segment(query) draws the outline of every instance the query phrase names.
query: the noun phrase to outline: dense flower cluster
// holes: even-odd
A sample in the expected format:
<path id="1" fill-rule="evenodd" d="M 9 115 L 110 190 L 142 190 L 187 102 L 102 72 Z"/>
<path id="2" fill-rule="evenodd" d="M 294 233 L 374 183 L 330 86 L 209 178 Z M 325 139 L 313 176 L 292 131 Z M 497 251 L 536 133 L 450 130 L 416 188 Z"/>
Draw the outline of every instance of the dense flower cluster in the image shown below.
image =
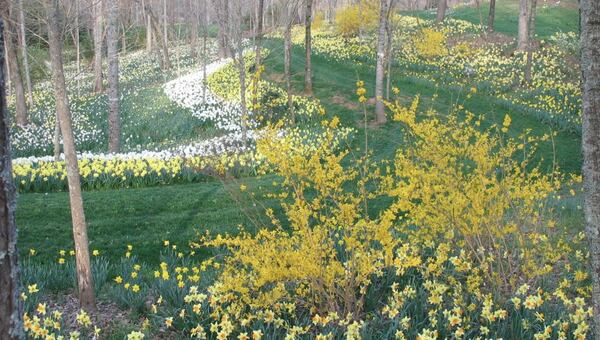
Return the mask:
<path id="1" fill-rule="evenodd" d="M 562 128 L 579 131 L 581 123 L 580 113 L 581 97 L 577 67 L 570 62 L 569 53 L 573 53 L 577 48 L 572 42 L 573 33 L 557 33 L 547 41 L 542 41 L 540 48 L 532 53 L 531 82 L 527 83 L 525 77 L 527 62 L 526 52 L 506 53 L 511 48 L 506 44 L 485 43 L 476 45 L 462 41 L 462 36 L 478 36 L 483 33 L 480 27 L 465 21 L 456 19 L 445 20 L 442 25 L 436 25 L 434 21 L 408 16 L 395 15 L 390 18 L 394 33 L 392 51 L 394 60 L 402 70 L 404 75 L 450 86 L 470 87 L 474 86 L 491 94 L 500 100 L 524 108 L 544 121 Z M 361 62 L 375 58 L 376 36 L 373 32 L 360 36 L 344 37 L 336 33 L 334 28 L 329 27 L 313 32 L 313 52 L 336 61 L 348 61 Z M 294 31 L 293 44 L 304 44 L 303 32 L 298 29 Z"/>
<path id="2" fill-rule="evenodd" d="M 304 134 L 282 134 L 278 126 L 267 130 L 257 139 L 257 149 L 277 178 L 267 196 L 279 199 L 283 215 L 266 208 L 269 225 L 252 232 L 242 230 L 236 235 L 206 235 L 184 247 L 165 241 L 160 264 L 151 267 L 136 259 L 130 244 L 120 263 L 114 264 L 113 276 L 97 281 L 108 289 L 110 298 L 131 309 L 144 311 L 140 327 L 128 335 L 130 339 L 176 334 L 195 338 L 240 339 L 305 338 L 396 338 L 400 339 L 477 338 L 585 339 L 589 332 L 591 286 L 586 273 L 588 254 L 581 250 L 586 241 L 582 233 L 574 235 L 554 225 L 553 199 L 564 183 L 559 173 L 545 175 L 528 162 L 530 150 L 545 139 L 528 136 L 514 140 L 508 137 L 512 119 L 507 115 L 502 123 L 482 131 L 475 127 L 482 125 L 480 118 L 467 114 L 464 120 L 455 112 L 443 116 L 435 112 L 417 113 L 418 97 L 410 106 L 388 103 L 396 121 L 403 125 L 411 139 L 390 161 L 373 162 L 367 154 L 357 159 L 348 149 L 339 149 L 336 134 L 338 119 L 323 121 L 317 143 L 298 143 Z M 54 267 L 68 270 L 64 250 Z M 215 249 L 211 257 L 198 256 L 198 250 Z M 35 315 L 36 304 L 30 304 L 28 315 Z M 26 286 L 36 284 L 25 274 Z"/>

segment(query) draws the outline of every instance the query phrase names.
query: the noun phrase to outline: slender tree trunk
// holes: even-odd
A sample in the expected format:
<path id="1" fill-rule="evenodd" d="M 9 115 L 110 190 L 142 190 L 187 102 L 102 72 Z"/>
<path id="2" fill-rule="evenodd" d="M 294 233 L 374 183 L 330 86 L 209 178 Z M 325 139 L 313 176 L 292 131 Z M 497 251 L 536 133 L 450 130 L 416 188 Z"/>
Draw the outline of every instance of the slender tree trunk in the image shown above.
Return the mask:
<path id="1" fill-rule="evenodd" d="M 159 38 L 163 36 L 160 25 L 158 19 L 155 15 L 149 3 L 146 3 L 144 8 L 146 13 L 150 18 L 151 24 L 154 31 L 154 36 L 161 45 L 162 53 L 162 58 L 161 67 L 164 69 L 170 69 L 171 66 L 168 48 L 168 46 L 163 39 Z"/>
<path id="2" fill-rule="evenodd" d="M 16 191 L 12 176 L 12 163 L 9 132 L 10 125 L 5 91 L 4 68 L 0 67 L 0 110 L 2 117 L 0 121 L 0 339 L 15 340 L 25 338 L 22 321 L 23 309 L 19 291 L 20 280 L 19 275 L 17 243 L 17 230 L 15 218 L 16 204 Z M 3 29 L 3 21 L 0 17 L 0 66 L 5 63 Z"/>
<path id="3" fill-rule="evenodd" d="M 20 73 L 15 46 L 13 39 L 14 36 L 10 33 L 10 27 L 12 26 L 5 18 L 6 25 L 6 29 L 4 32 L 4 38 L 6 46 L 8 65 L 10 72 L 11 82 L 14 89 L 14 92 L 16 104 L 16 120 L 17 124 L 23 126 L 28 124 L 26 100 L 22 79 Z"/>
<path id="4" fill-rule="evenodd" d="M 311 94 L 313 90 L 312 87 L 312 62 L 311 58 L 312 54 L 312 36 L 311 32 L 312 18 L 312 5 L 313 0 L 306 0 L 306 5 L 305 28 L 305 51 L 306 55 L 305 60 L 305 93 Z"/>
<path id="5" fill-rule="evenodd" d="M 392 54 L 392 44 L 393 42 L 392 29 L 388 19 L 387 21 L 386 30 L 387 41 L 386 46 L 386 69 L 387 67 L 386 74 L 386 92 L 385 96 L 386 100 L 390 99 L 391 76 Z"/>
<path id="6" fill-rule="evenodd" d="M 127 52 L 127 30 L 124 24 L 125 23 L 121 23 L 121 29 L 122 33 L 121 38 L 121 52 L 124 54 L 128 53 Z"/>
<path id="7" fill-rule="evenodd" d="M 529 14 L 530 4 L 531 0 L 520 0 L 519 5 L 519 15 L 518 28 L 517 49 L 523 51 L 527 49 L 529 45 L 529 39 L 530 35 L 529 30 L 530 19 Z"/>
<path id="8" fill-rule="evenodd" d="M 75 145 L 63 68 L 62 53 L 62 44 L 59 26 L 59 0 L 44 0 L 48 14 L 48 39 L 56 103 L 56 109 L 60 119 L 61 130 L 63 138 L 72 221 L 76 258 L 76 266 L 80 304 L 83 309 L 90 311 L 95 311 L 95 301 L 89 253 L 87 232 L 81 192 L 79 171 Z"/>
<path id="9" fill-rule="evenodd" d="M 494 31 L 494 27 L 495 13 L 496 0 L 490 0 L 488 19 L 487 26 L 487 31 L 491 33 L 492 32 Z"/>
<path id="10" fill-rule="evenodd" d="M 152 50 L 152 33 L 151 16 L 148 14 L 145 15 L 146 21 L 146 52 L 151 54 Z M 143 10 L 145 9 L 145 1 L 147 0 L 142 0 L 142 1 L 141 5 Z"/>
<path id="11" fill-rule="evenodd" d="M 77 93 L 80 94 L 80 84 L 81 64 L 80 42 L 80 38 L 79 15 L 79 3 L 77 0 L 75 3 L 75 34 L 74 39 L 76 50 L 76 67 L 78 76 L 76 81 L 77 87 Z"/>
<path id="12" fill-rule="evenodd" d="M 292 124 L 295 124 L 295 114 L 293 106 L 293 99 L 291 79 L 291 65 L 292 59 L 291 50 L 292 46 L 291 39 L 292 17 L 290 14 L 289 21 L 286 25 L 284 33 L 284 72 L 286 84 L 287 100 L 288 108 L 290 111 L 290 115 Z"/>
<path id="13" fill-rule="evenodd" d="M 376 120 L 377 124 L 385 124 L 387 121 L 383 100 L 383 87 L 385 62 L 386 42 L 386 28 L 389 15 L 393 0 L 380 0 L 380 12 L 378 34 L 377 50 L 376 73 L 375 87 L 376 107 L 375 106 Z"/>
<path id="14" fill-rule="evenodd" d="M 583 80 L 582 97 L 583 107 L 582 146 L 584 159 L 583 164 L 584 199 L 584 209 L 586 225 L 586 232 L 589 244 L 591 265 L 593 317 L 593 328 L 597 340 L 600 336 L 600 19 L 600 2 L 593 0 L 580 0 L 581 14 L 581 61 Z"/>
<path id="15" fill-rule="evenodd" d="M 107 0 L 108 21 L 107 32 L 108 62 L 108 132 L 109 136 L 108 143 L 108 150 L 112 153 L 116 153 L 120 151 L 120 125 L 119 102 L 119 75 L 118 46 L 118 0 Z"/>
<path id="16" fill-rule="evenodd" d="M 204 14 L 203 27 L 203 47 L 202 70 L 203 74 L 202 81 L 202 85 L 203 103 L 206 103 L 207 73 L 207 64 L 208 60 L 207 49 L 208 31 L 209 19 L 209 15 L 207 5 L 208 0 L 203 0 L 203 10 Z"/>
<path id="17" fill-rule="evenodd" d="M 163 0 L 163 37 L 164 41 L 163 45 L 167 48 L 168 48 L 168 26 L 167 7 L 167 0 Z"/>
<path id="18" fill-rule="evenodd" d="M 438 6 L 437 9 L 436 22 L 439 23 L 444 21 L 446 13 L 447 5 L 447 0 L 439 0 Z"/>
<path id="19" fill-rule="evenodd" d="M 61 151 L 60 142 L 60 122 L 59 117 L 57 112 L 55 112 L 55 127 L 53 137 L 53 151 L 54 159 L 56 162 L 60 161 L 60 155 Z"/>
<path id="20" fill-rule="evenodd" d="M 197 6 L 195 0 L 189 0 L 189 19 L 191 27 L 190 32 L 190 39 L 191 57 L 195 62 L 198 55 L 197 51 L 198 25 L 198 17 L 196 8 Z"/>
<path id="21" fill-rule="evenodd" d="M 102 74 L 102 54 L 103 34 L 103 30 L 102 25 L 103 17 L 102 12 L 103 0 L 91 0 L 94 2 L 93 9 L 93 18 L 94 22 L 93 27 L 94 58 L 94 92 L 99 93 L 103 91 Z"/>
<path id="22" fill-rule="evenodd" d="M 31 108 L 34 105 L 32 92 L 33 92 L 28 60 L 27 45 L 25 26 L 25 19 L 22 0 L 17 0 L 17 3 L 19 14 L 20 44 L 20 48 L 21 52 L 23 69 L 23 75 L 25 79 L 27 88 L 27 97 Z"/>
<path id="23" fill-rule="evenodd" d="M 260 74 L 261 60 L 261 51 L 263 28 L 264 4 L 264 0 L 258 0 L 256 12 L 256 21 L 255 44 L 255 66 L 257 74 Z M 256 75 L 254 78 L 253 76 L 252 97 L 252 109 L 256 109 L 257 105 L 257 96 L 259 83 L 259 79 Z"/>

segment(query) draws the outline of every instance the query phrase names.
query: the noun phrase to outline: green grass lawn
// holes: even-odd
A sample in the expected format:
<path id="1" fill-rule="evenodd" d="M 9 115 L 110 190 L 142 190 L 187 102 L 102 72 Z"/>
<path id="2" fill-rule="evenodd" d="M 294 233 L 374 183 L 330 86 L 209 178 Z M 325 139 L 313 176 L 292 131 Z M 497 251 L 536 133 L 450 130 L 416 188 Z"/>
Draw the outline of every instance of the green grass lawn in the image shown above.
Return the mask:
<path id="1" fill-rule="evenodd" d="M 158 255 L 163 246 L 163 239 L 180 246 L 187 246 L 189 241 L 198 240 L 198 234 L 204 234 L 207 230 L 215 234 L 236 232 L 238 225 L 242 225 L 251 230 L 258 224 L 267 222 L 258 212 L 249 196 L 239 191 L 239 184 L 243 183 L 248 186 L 248 192 L 254 192 L 259 198 L 261 192 L 272 184 L 273 176 L 268 176 L 258 179 L 241 180 L 227 183 L 216 181 L 197 184 L 164 186 L 147 188 L 83 192 L 90 245 L 90 249 L 99 249 L 107 258 L 114 259 L 122 258 L 128 244 L 134 245 L 136 254 L 145 261 L 151 263 L 159 261 Z M 65 192 L 43 194 L 21 194 L 18 200 L 17 222 L 19 229 L 19 245 L 22 256 L 26 256 L 30 248 L 37 249 L 39 258 L 48 261 L 56 261 L 60 249 L 68 250 L 73 248 L 68 196 Z M 277 210 L 276 201 L 269 199 L 260 199 L 262 205 Z"/>
<path id="2" fill-rule="evenodd" d="M 579 9 L 577 1 L 569 0 L 562 0 L 558 5 L 553 1 L 546 2 L 538 1 L 535 28 L 536 26 L 536 33 L 540 39 L 544 39 L 558 32 L 579 31 Z M 495 31 L 504 34 L 511 36 L 516 36 L 518 29 L 518 20 L 519 2 L 515 0 L 502 0 L 496 2 L 495 21 Z M 462 6 L 448 10 L 448 17 L 452 18 L 465 20 L 475 24 L 480 24 L 487 25 L 487 20 L 489 9 L 489 2 L 485 2 L 478 8 L 475 6 Z M 431 12 L 416 12 L 415 14 L 425 18 L 435 18 L 435 13 Z"/>

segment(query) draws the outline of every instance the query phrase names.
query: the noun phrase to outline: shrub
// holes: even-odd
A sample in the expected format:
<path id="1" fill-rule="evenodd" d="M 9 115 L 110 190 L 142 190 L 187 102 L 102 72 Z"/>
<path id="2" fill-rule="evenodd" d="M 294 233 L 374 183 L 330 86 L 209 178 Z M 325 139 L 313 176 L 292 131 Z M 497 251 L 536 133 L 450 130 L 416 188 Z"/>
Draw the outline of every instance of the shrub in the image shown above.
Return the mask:
<path id="1" fill-rule="evenodd" d="M 359 34 L 361 30 L 371 30 L 376 28 L 378 23 L 378 1 L 362 0 L 359 4 L 355 4 L 347 7 L 341 10 L 336 13 L 336 27 L 339 33 L 345 36 L 355 36 Z"/>

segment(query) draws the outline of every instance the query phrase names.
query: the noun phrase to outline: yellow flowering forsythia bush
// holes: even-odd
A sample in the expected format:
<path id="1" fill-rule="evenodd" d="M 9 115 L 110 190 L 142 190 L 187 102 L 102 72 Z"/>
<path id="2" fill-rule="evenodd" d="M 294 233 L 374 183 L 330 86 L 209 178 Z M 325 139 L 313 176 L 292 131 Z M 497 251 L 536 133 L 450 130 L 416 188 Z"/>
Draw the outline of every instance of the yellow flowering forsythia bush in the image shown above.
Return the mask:
<path id="1" fill-rule="evenodd" d="M 145 268 L 133 257 L 130 245 L 109 290 L 123 305 L 148 311 L 140 329 L 128 335 L 130 339 L 140 339 L 154 331 L 165 337 L 171 335 L 224 339 L 366 338 L 431 339 L 444 338 L 585 339 L 588 333 L 590 287 L 586 273 L 587 255 L 578 249 L 584 236 L 570 234 L 555 224 L 552 203 L 565 179 L 557 172 L 545 173 L 529 161 L 536 144 L 547 138 L 524 135 L 515 141 L 507 136 L 512 121 L 507 115 L 502 123 L 482 131 L 480 119 L 468 113 L 461 119 L 458 111 L 444 116 L 431 111 L 418 115 L 418 96 L 408 107 L 398 102 L 388 103 L 397 123 L 403 125 L 406 147 L 398 150 L 394 159 L 375 162 L 366 155 L 356 156 L 350 149 L 339 149 L 339 120 L 323 121 L 319 143 L 309 143 L 295 135 L 281 133 L 278 126 L 268 127 L 257 143 L 257 151 L 266 157 L 265 167 L 279 176 L 270 195 L 281 201 L 281 210 L 265 210 L 271 225 L 233 235 L 205 235 L 187 251 L 167 242 L 158 268 Z M 197 259 L 196 251 L 214 249 L 213 257 Z M 33 310 L 38 322 L 44 318 Z"/>

